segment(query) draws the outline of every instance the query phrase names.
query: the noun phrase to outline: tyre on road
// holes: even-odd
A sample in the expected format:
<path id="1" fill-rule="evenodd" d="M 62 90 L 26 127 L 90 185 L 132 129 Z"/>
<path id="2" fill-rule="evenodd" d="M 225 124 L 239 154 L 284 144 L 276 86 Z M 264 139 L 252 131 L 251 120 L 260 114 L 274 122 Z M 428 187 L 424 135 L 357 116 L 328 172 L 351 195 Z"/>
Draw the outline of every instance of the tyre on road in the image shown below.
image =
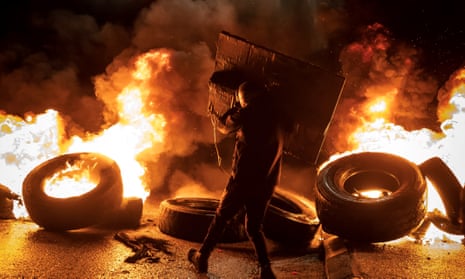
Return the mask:
<path id="1" fill-rule="evenodd" d="M 444 205 L 447 216 L 452 224 L 460 224 L 461 206 L 461 200 L 460 198 L 462 190 L 462 186 L 452 171 L 440 157 L 432 157 L 419 165 L 420 169 L 425 177 L 429 179 L 441 198 Z"/>
<path id="2" fill-rule="evenodd" d="M 47 230 L 60 231 L 70 230 L 82 228 L 94 225 L 103 222 L 107 216 L 120 207 L 122 203 L 123 187 L 120 170 L 116 162 L 109 158 L 100 154 L 82 152 L 84 153 L 73 153 L 61 155 L 43 162 L 30 171 L 24 180 L 22 188 L 23 201 L 30 218 L 40 226 Z M 90 175 L 97 178 L 98 182 L 94 188 L 80 195 L 62 198 L 50 196 L 45 191 L 45 180 L 51 177 L 55 174 L 75 164 L 79 164 L 81 170 L 86 170 L 90 171 Z"/>
<path id="3" fill-rule="evenodd" d="M 322 167 L 318 172 L 317 177 L 315 202 L 317 213 L 324 231 L 351 240 L 363 242 L 381 242 L 393 240 L 409 234 L 421 224 L 426 214 L 427 191 L 425 179 L 418 166 L 404 158 L 395 155 L 379 152 L 364 152 L 345 156 L 330 162 Z"/>
<path id="4" fill-rule="evenodd" d="M 312 239 L 319 223 L 316 217 L 315 208 L 304 203 L 304 199 L 288 192 L 277 190 L 273 195 L 264 220 L 263 227 L 265 236 L 275 241 L 292 244 L 308 242 Z M 209 198 L 187 197 L 185 198 L 176 198 L 163 200 L 160 204 L 159 209 L 159 219 L 158 224 L 160 231 L 169 235 L 179 238 L 196 242 L 202 242 L 208 230 L 209 225 L 213 218 L 217 207 L 219 203 L 218 199 Z M 244 224 L 244 213 L 242 212 L 233 220 L 228 225 L 220 242 L 238 242 L 248 240 Z"/>
<path id="5" fill-rule="evenodd" d="M 264 219 L 263 230 L 266 237 L 280 243 L 292 245 L 303 245 L 308 243 L 312 240 L 320 222 L 317 216 L 314 202 L 310 201 L 303 197 L 293 193 L 282 190 L 276 190 L 271 199 Z"/>
<path id="6" fill-rule="evenodd" d="M 207 233 L 210 223 L 214 217 L 216 209 L 219 204 L 219 200 L 212 198 L 188 197 L 182 197 L 163 200 L 160 204 L 159 209 L 159 217 L 158 226 L 160 231 L 164 233 L 178 238 L 196 242 L 202 242 Z M 244 225 L 244 215 L 240 214 L 227 225 L 220 241 L 224 243 L 232 243 L 247 240 L 247 236 Z"/>

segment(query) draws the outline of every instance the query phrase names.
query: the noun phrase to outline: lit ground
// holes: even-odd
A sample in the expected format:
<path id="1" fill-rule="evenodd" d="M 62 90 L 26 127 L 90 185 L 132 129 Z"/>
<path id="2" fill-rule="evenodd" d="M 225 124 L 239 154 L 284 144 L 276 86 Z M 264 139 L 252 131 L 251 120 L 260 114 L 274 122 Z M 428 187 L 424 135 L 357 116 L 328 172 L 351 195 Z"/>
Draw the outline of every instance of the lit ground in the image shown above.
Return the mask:
<path id="1" fill-rule="evenodd" d="M 198 247 L 199 244 L 174 238 L 160 232 L 156 226 L 158 202 L 148 202 L 144 210 L 143 226 L 136 230 L 125 230 L 130 235 L 143 235 L 168 240 L 171 244 L 172 256 L 159 252 L 160 261 L 156 263 L 140 262 L 126 264 L 125 259 L 133 254 L 129 248 L 113 238 L 117 231 L 85 230 L 63 233 L 55 233 L 42 230 L 35 224 L 27 221 L 10 220 L 0 221 L 0 278 L 252 278 L 257 272 L 252 249 L 248 242 L 229 244 L 220 244 L 213 254 L 210 265 L 210 272 L 204 276 L 197 275 L 185 258 L 189 247 Z M 465 258 L 465 248 L 461 243 L 437 240 L 426 244 L 418 244 L 406 238 L 394 242 L 363 246 L 355 246 L 351 254 L 353 261 L 366 278 L 465 278 L 465 270 L 462 263 Z M 287 249 L 270 241 L 269 246 L 275 272 L 279 278 L 325 278 L 324 262 L 318 253 L 304 247 L 300 249 Z"/>

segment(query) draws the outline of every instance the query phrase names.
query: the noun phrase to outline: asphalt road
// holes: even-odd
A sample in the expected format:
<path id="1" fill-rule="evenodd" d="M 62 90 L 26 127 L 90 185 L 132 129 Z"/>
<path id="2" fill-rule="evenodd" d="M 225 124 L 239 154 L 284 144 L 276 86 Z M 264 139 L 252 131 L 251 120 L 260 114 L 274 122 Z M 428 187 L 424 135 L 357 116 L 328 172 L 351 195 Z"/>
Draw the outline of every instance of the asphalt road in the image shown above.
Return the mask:
<path id="1" fill-rule="evenodd" d="M 197 275 L 185 257 L 189 249 L 200 244 L 174 238 L 159 231 L 157 225 L 158 202 L 147 202 L 144 208 L 141 225 L 138 229 L 112 230 L 94 229 L 85 229 L 63 233 L 50 232 L 41 229 L 35 224 L 26 220 L 0 220 L 0 278 L 220 278 L 252 278 L 257 275 L 258 270 L 255 261 L 252 247 L 247 241 L 238 243 L 220 244 L 211 256 L 209 273 L 205 275 Z M 465 270 L 462 265 L 465 258 L 465 249 L 462 243 L 452 241 L 447 238 L 437 238 L 426 243 L 418 243 L 406 237 L 393 242 L 367 245 L 352 244 L 348 247 L 350 254 L 350 265 L 356 267 L 365 278 L 465 278 Z M 324 259 L 320 253 L 307 247 L 294 248 L 284 247 L 268 240 L 272 264 L 278 278 L 326 278 Z M 125 232 L 131 236 L 145 236 L 168 241 L 171 254 L 159 251 L 153 255 L 158 261 L 152 262 L 142 259 L 132 264 L 124 261 L 135 253 L 128 247 L 114 238 L 115 233 Z"/>
<path id="2" fill-rule="evenodd" d="M 145 206 L 140 228 L 136 229 L 114 230 L 90 228 L 62 233 L 53 232 L 42 230 L 33 222 L 22 220 L 0 220 L 0 278 L 252 278 L 258 273 L 252 246 L 247 242 L 220 244 L 213 253 L 210 264 L 209 273 L 205 275 L 198 275 L 187 260 L 187 252 L 192 247 L 197 247 L 201 244 L 175 238 L 160 232 L 157 226 L 157 210 L 158 204 L 148 202 Z M 270 254 L 273 259 L 273 266 L 279 278 L 324 278 L 324 273 L 323 263 L 318 253 L 305 251 L 307 249 L 288 249 L 269 241 Z M 150 263 L 145 257 L 134 263 L 124 262 L 127 258 L 134 255 L 133 251 L 121 242 L 115 239 L 115 233 L 125 232 L 130 236 L 146 236 L 156 239 L 168 240 L 171 255 L 160 251 L 154 255 L 159 261 Z"/>

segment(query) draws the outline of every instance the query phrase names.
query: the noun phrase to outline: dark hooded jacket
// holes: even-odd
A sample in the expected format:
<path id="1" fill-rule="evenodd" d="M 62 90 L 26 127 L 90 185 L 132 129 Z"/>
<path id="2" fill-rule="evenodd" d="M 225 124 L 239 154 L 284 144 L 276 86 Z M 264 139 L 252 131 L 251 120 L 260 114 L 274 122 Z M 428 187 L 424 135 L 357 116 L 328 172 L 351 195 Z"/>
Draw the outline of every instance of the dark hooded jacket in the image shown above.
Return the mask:
<path id="1" fill-rule="evenodd" d="M 269 98 L 264 97 L 259 97 L 244 108 L 239 107 L 235 107 L 226 112 L 223 116 L 219 118 L 218 130 L 225 134 L 236 133 L 235 147 L 234 149 L 232 169 L 232 177 L 237 183 L 246 187 L 254 187 L 258 190 L 264 187 L 274 186 L 279 183 L 281 167 L 283 144 L 283 134 L 280 126 L 280 122 Z"/>

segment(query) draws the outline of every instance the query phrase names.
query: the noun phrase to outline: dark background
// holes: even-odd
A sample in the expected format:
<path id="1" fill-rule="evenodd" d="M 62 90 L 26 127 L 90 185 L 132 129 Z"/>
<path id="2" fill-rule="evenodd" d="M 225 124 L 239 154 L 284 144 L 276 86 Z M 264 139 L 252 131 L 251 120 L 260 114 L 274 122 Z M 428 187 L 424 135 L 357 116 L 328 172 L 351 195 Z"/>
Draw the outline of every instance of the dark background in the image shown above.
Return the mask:
<path id="1" fill-rule="evenodd" d="M 424 66 L 443 80 L 454 70 L 463 64 L 465 57 L 465 25 L 463 18 L 465 11 L 465 3 L 461 1 L 442 1 L 396 0 L 387 1 L 373 0 L 306 1 L 302 0 L 282 1 L 282 7 L 297 18 L 302 14 L 298 9 L 309 3 L 337 10 L 344 18 L 344 26 L 338 29 L 332 40 L 328 56 L 337 57 L 336 51 L 354 39 L 363 27 L 374 22 L 378 22 L 384 25 L 393 33 L 395 38 L 423 51 Z M 66 10 L 78 14 L 91 15 L 99 25 L 110 22 L 124 26 L 130 30 L 136 18 L 142 9 L 157 1 L 145 0 L 111 0 L 85 1 L 22 0 L 5 2 L 0 10 L 1 42 L 0 50 L 4 51 L 19 44 L 26 48 L 38 48 L 51 50 L 58 58 L 63 58 L 59 51 L 62 43 L 52 29 L 39 21 L 47 16 L 52 10 Z M 97 61 L 86 60 L 80 64 L 83 78 L 100 73 L 111 61 L 111 57 Z M 14 63 L 9 65 L 5 70 L 10 70 L 15 67 Z M 298 32 L 299 26 L 298 21 L 293 27 Z M 248 1 L 252 3 L 260 1 Z"/>

